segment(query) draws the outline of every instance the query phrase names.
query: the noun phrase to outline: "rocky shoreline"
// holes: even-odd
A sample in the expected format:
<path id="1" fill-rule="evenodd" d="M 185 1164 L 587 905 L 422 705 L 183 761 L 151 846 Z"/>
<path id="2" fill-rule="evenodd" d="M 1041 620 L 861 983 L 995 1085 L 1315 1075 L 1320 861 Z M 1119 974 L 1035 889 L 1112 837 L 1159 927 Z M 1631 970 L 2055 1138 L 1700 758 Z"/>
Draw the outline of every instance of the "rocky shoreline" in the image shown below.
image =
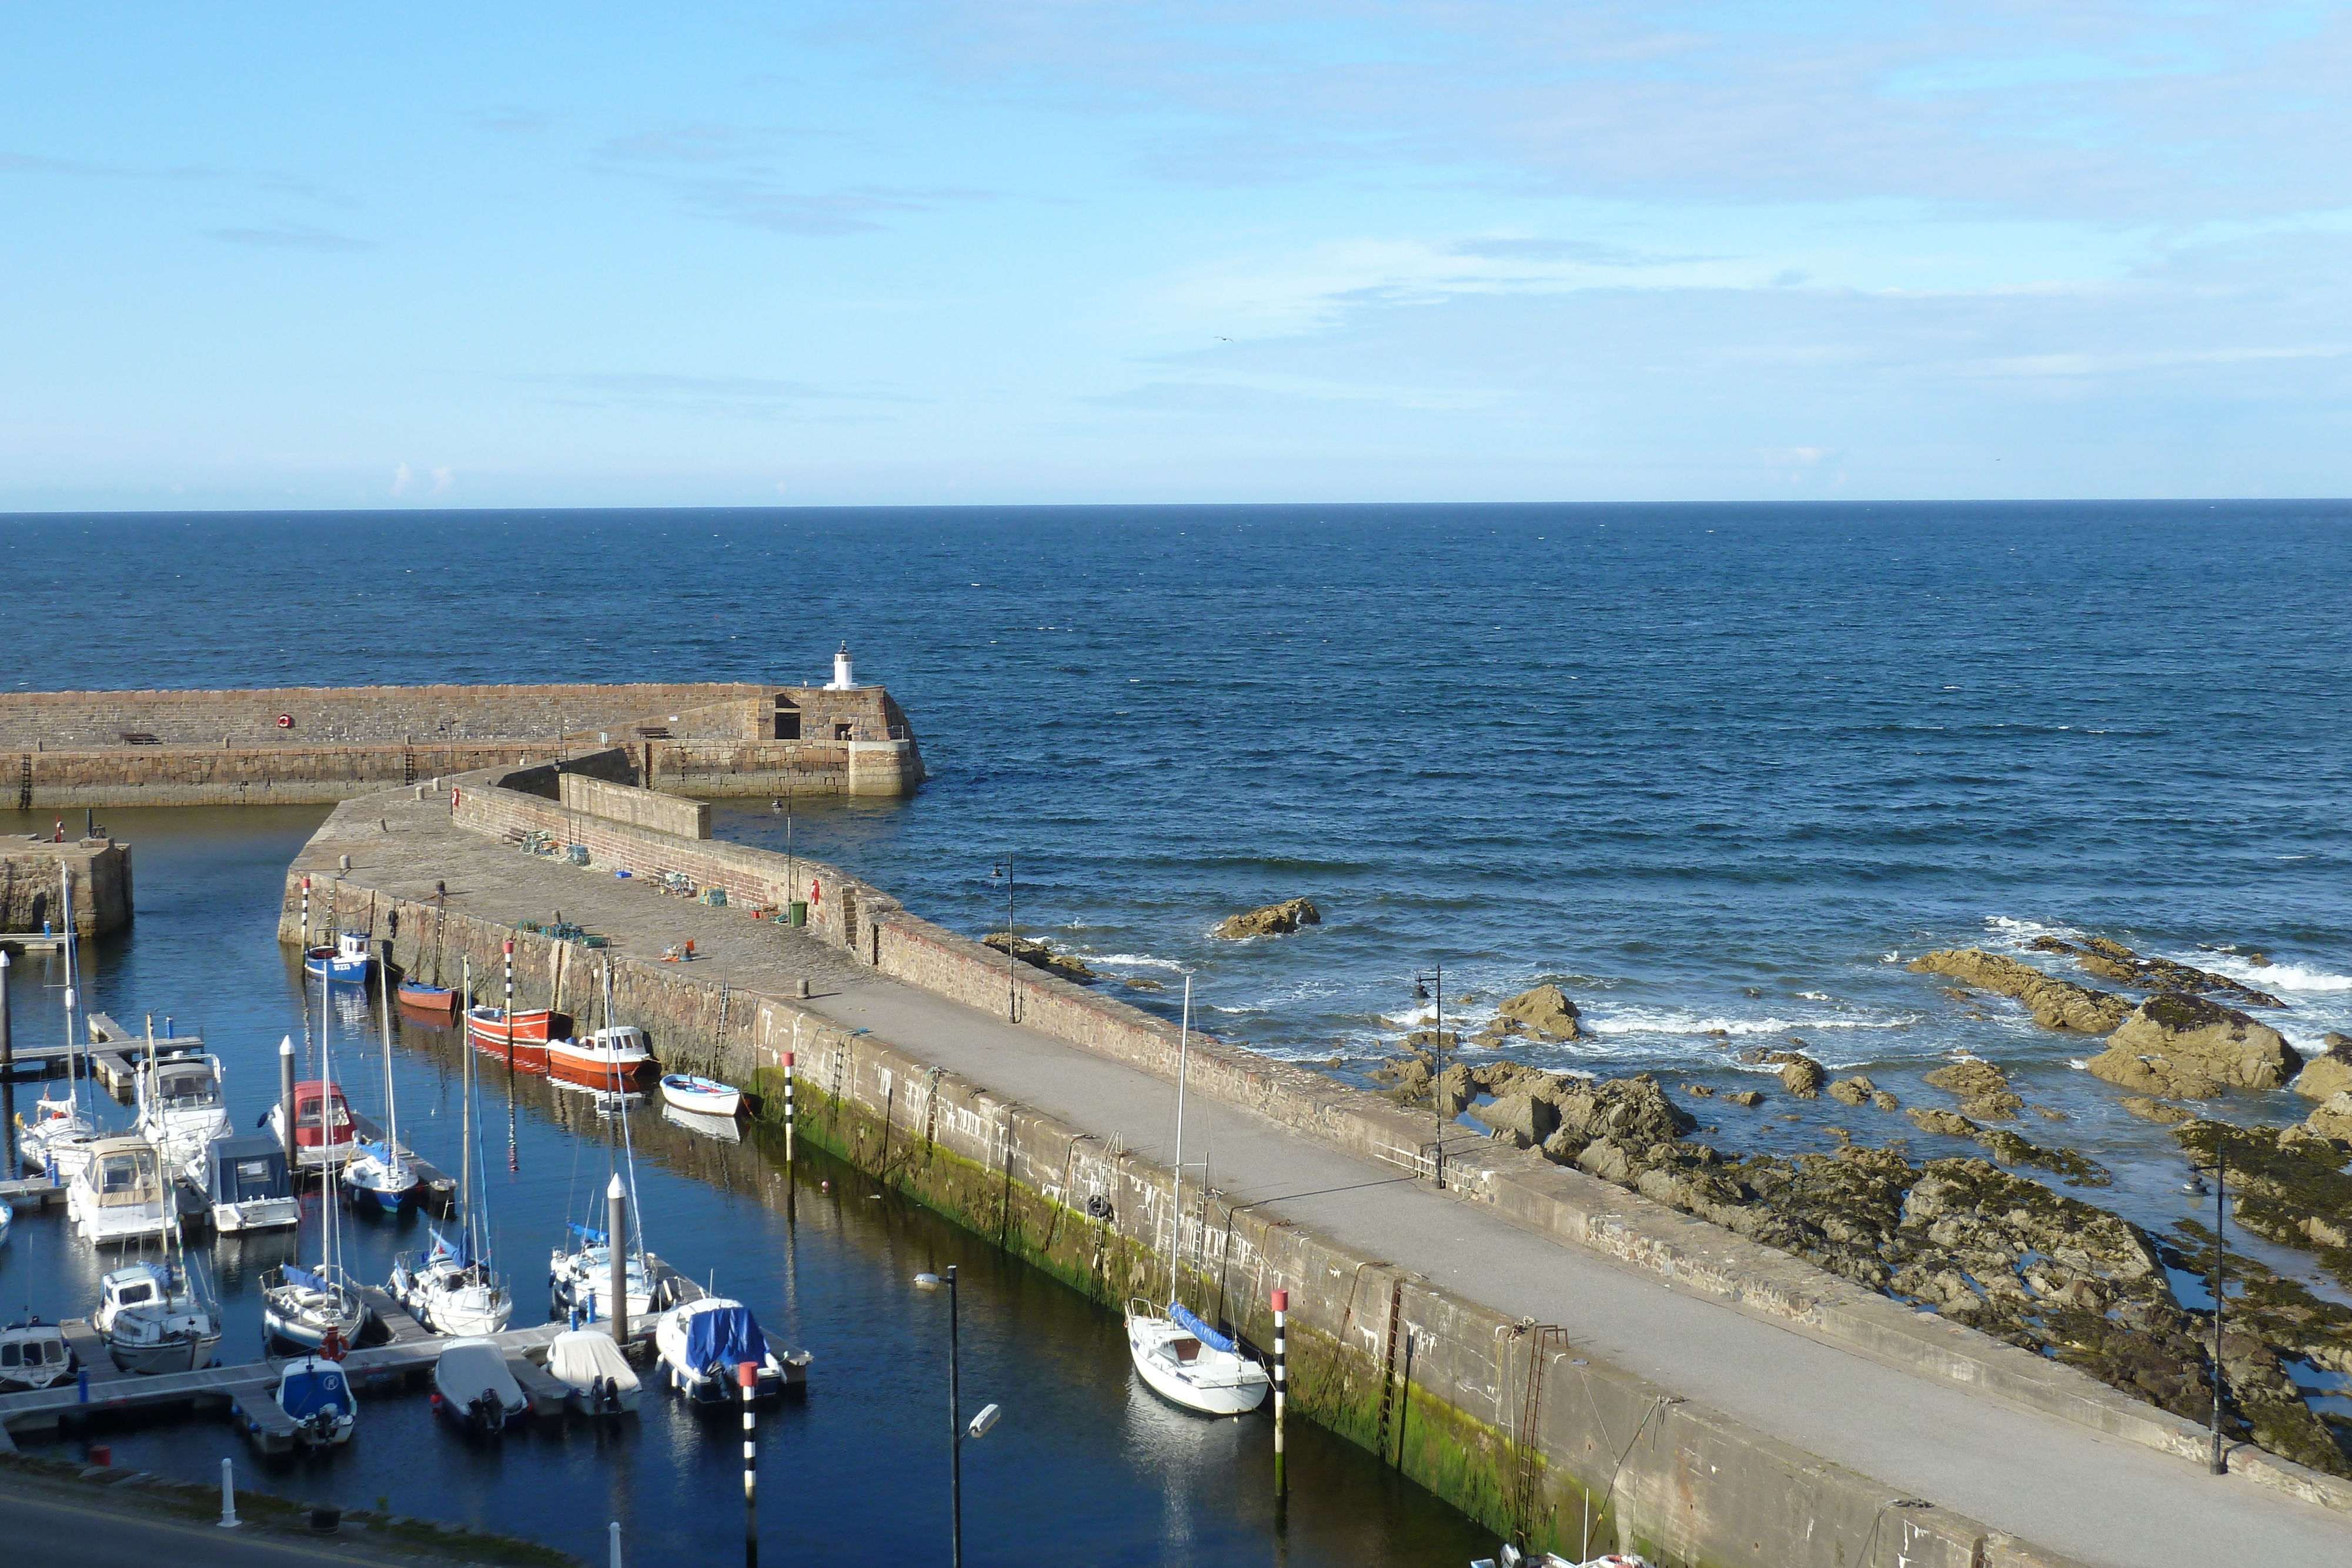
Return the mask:
<path id="1" fill-rule="evenodd" d="M 1907 1106 L 1861 1075 L 1835 1081 L 1804 1051 L 1749 1051 L 1744 1064 L 1776 1070 L 1787 1096 L 1905 1113 L 1919 1132 L 1974 1139 L 1989 1155 L 1915 1160 L 1902 1136 L 1871 1148 L 1833 1126 L 1834 1151 L 1790 1155 L 1727 1152 L 1681 1103 L 1757 1103 L 1763 1095 L 1688 1082 L 1672 1092 L 1651 1072 L 1612 1078 L 1544 1070 L 1505 1058 L 1445 1061 L 1462 1038 L 1423 1030 L 1372 1075 L 1397 1101 L 1472 1119 L 1495 1135 L 1807 1260 L 1864 1286 L 2072 1365 L 2179 1416 L 2201 1422 L 2210 1415 L 2215 1361 L 2210 1294 L 2181 1301 L 2175 1281 L 2207 1278 L 2214 1259 L 2211 1229 L 2191 1219 L 2159 1234 L 2061 1188 L 2099 1189 L 2112 1179 L 2099 1162 L 2054 1140 L 2041 1144 L 2003 1124 L 2029 1113 L 2057 1124 L 2064 1113 L 2028 1103 L 1995 1064 L 1963 1054 L 1927 1076 L 1958 1108 Z M 2283 1004 L 2238 982 L 2100 940 L 2076 946 L 2045 939 L 2035 946 L 2077 960 L 2091 975 L 2152 993 L 2139 999 L 2068 981 L 2014 957 L 1971 949 L 1940 949 L 1908 966 L 2019 1000 L 2045 1029 L 2107 1038 L 2090 1071 L 2127 1093 L 2124 1108 L 2168 1127 L 2191 1166 L 2211 1177 L 2217 1153 L 2239 1228 L 2310 1256 L 2320 1270 L 2352 1289 L 2352 1040 L 2330 1035 L 2328 1053 L 2307 1061 L 2274 1030 L 2218 999 L 2269 1009 Z M 2226 1429 L 2280 1456 L 2333 1474 L 2352 1475 L 2352 1421 L 2306 1403 L 2289 1362 L 2352 1375 L 2352 1309 L 2231 1249 L 2220 1366 Z M 2288 1085 L 2319 1103 L 2305 1121 L 2284 1128 L 2240 1127 L 2180 1103 Z M 1493 1048 L 1575 1027 L 1576 1004 L 1549 985 L 1504 1003 L 1494 1025 L 1468 1043 Z"/>

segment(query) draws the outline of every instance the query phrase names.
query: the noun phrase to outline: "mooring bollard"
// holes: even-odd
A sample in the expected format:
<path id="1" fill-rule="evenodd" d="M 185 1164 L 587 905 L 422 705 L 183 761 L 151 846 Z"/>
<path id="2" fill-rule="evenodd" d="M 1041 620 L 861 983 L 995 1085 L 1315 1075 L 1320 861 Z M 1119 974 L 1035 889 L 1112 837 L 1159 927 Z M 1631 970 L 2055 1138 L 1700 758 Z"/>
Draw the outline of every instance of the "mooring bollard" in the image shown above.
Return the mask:
<path id="1" fill-rule="evenodd" d="M 625 1354 L 629 1336 L 629 1313 L 626 1281 L 627 1197 L 621 1178 L 616 1170 L 608 1186 L 607 1204 L 610 1309 L 604 1314 L 609 1319 L 615 1344 Z"/>
<path id="2" fill-rule="evenodd" d="M 755 1400 L 759 1369 L 757 1364 L 748 1360 L 740 1364 L 738 1369 L 742 1398 L 743 1445 L 743 1477 L 745 1505 L 745 1568 L 757 1568 L 758 1546 L 756 1500 L 756 1412 Z"/>
<path id="3" fill-rule="evenodd" d="M 240 1522 L 236 1512 L 234 1488 L 234 1467 L 232 1458 L 224 1457 L 221 1462 L 221 1514 L 217 1528 L 236 1528 Z"/>
<path id="4" fill-rule="evenodd" d="M 298 1179 L 295 1092 L 296 1078 L 295 1051 L 289 1035 L 282 1037 L 278 1051 L 279 1071 L 280 1140 L 290 1182 Z"/>
<path id="5" fill-rule="evenodd" d="M 622 1527 L 620 1521 L 614 1521 L 609 1524 L 609 1568 L 623 1568 Z"/>
<path id="6" fill-rule="evenodd" d="M 89 1377 L 88 1367 L 78 1369 L 77 1377 L 78 1403 L 89 1404 Z"/>
<path id="7" fill-rule="evenodd" d="M 1273 1371 L 1275 1492 L 1278 1499 L 1286 1496 L 1285 1431 L 1286 1396 L 1286 1340 L 1287 1290 L 1276 1289 L 1270 1293 L 1274 1320 L 1274 1364 Z"/>

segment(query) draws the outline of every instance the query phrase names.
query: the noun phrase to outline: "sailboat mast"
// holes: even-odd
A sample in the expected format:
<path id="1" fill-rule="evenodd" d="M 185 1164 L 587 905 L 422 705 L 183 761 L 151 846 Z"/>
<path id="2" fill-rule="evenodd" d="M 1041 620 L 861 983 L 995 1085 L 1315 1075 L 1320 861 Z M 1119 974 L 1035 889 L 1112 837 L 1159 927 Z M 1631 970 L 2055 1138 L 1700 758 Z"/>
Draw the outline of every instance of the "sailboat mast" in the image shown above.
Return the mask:
<path id="1" fill-rule="evenodd" d="M 318 1102 L 319 1106 L 320 1191 L 323 1214 L 321 1271 L 331 1282 L 333 1275 L 327 1272 L 338 1263 L 337 1173 L 331 1169 L 333 1081 L 331 1071 L 331 968 L 321 977 L 321 1004 L 320 1050 L 321 1082 Z M 300 1096 L 297 1096 L 298 1121 Z"/>
<path id="2" fill-rule="evenodd" d="M 387 1177 L 396 1180 L 399 1173 L 400 1147 L 398 1135 L 397 1105 L 394 1085 L 389 975 L 390 943 L 386 942 L 383 960 L 379 965 L 383 1080 L 388 1125 Z"/>
<path id="3" fill-rule="evenodd" d="M 78 949 L 75 931 L 70 868 L 60 865 L 64 946 L 67 973 L 64 993 L 65 1039 L 68 1069 L 68 1101 L 78 1114 L 80 1108 L 80 1084 L 75 1044 L 74 1016 L 77 1004 L 78 969 Z"/>
<path id="4" fill-rule="evenodd" d="M 1181 1175 L 1183 1168 L 1183 1131 L 1192 988 L 1192 975 L 1186 974 L 1180 1033 L 1180 1058 L 1175 1133 L 1174 1186 L 1171 1200 L 1171 1230 L 1170 1260 L 1171 1304 L 1178 1297 L 1178 1265 L 1181 1255 Z"/>
<path id="5" fill-rule="evenodd" d="M 459 1199 L 468 1228 L 474 1207 L 471 1191 L 473 1155 L 471 1073 L 475 1052 L 471 1037 L 470 956 L 462 959 L 464 989 L 460 1006 L 467 1015 L 467 1026 L 461 1054 L 461 1175 Z"/>

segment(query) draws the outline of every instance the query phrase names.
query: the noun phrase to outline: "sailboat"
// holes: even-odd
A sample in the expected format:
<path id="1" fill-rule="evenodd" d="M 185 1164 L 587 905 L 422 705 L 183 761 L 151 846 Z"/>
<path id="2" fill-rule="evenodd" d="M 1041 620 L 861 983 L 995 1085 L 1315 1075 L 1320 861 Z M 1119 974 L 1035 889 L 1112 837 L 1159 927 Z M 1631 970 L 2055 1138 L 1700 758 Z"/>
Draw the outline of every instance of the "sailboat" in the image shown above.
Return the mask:
<path id="1" fill-rule="evenodd" d="M 101 1300 L 92 1325 L 107 1343 L 115 1364 L 126 1372 L 152 1375 L 198 1370 L 209 1364 L 222 1335 L 222 1318 L 210 1291 L 195 1272 L 185 1254 L 174 1204 L 169 1256 L 160 1263 L 143 1260 L 107 1274 L 101 1283 Z"/>
<path id="2" fill-rule="evenodd" d="M 87 1169 L 97 1135 L 93 1121 L 81 1110 L 79 1056 L 75 1039 L 75 1015 L 78 1005 L 78 956 L 69 870 L 60 867 L 66 982 L 63 994 L 68 1075 L 63 1097 L 55 1097 L 46 1089 L 37 1106 L 34 1119 L 18 1135 L 19 1155 L 26 1166 L 44 1173 L 52 1180 L 62 1184 Z"/>
<path id="3" fill-rule="evenodd" d="M 404 1157 L 400 1145 L 396 1094 L 393 1071 L 389 965 L 378 965 L 384 1097 L 389 1128 L 383 1144 L 360 1143 L 340 1174 L 341 1183 L 355 1207 L 381 1213 L 396 1211 L 413 1200 L 422 1186 L 422 1176 Z"/>
<path id="4" fill-rule="evenodd" d="M 472 1187 L 477 1152 L 474 1127 L 474 1051 L 460 1052 L 463 1125 L 459 1203 L 461 1228 L 456 1242 L 433 1230 L 431 1249 L 421 1265 L 412 1266 L 408 1253 L 396 1261 L 388 1284 L 389 1292 L 428 1329 L 439 1334 L 477 1336 L 499 1333 L 506 1328 L 513 1311 L 513 1298 L 497 1274 L 483 1242 L 480 1203 Z"/>
<path id="5" fill-rule="evenodd" d="M 151 1017 L 147 1020 L 147 1056 L 136 1082 L 139 1134 L 159 1151 L 168 1175 L 176 1179 L 184 1176 L 201 1188 L 207 1184 L 206 1153 L 212 1144 L 231 1132 L 230 1116 L 222 1094 L 223 1067 L 212 1054 L 160 1058 Z"/>
<path id="6" fill-rule="evenodd" d="M 616 1159 L 605 1196 L 608 1205 L 613 1193 L 626 1192 L 630 1216 L 639 1226 L 635 1251 L 629 1252 L 629 1237 L 612 1238 L 593 1224 L 598 1217 L 592 1209 L 587 1223 L 568 1222 L 572 1245 L 552 1251 L 550 1274 L 551 1315 L 575 1314 L 583 1322 L 614 1316 L 611 1288 L 612 1248 L 623 1248 L 627 1312 L 632 1324 L 643 1333 L 654 1306 L 654 1291 L 643 1244 L 641 1209 L 636 1197 L 633 1143 L 625 1106 L 609 1119 L 619 1126 L 620 1146 L 628 1168 L 625 1188 Z M 609 963 L 604 971 L 603 1003 L 605 1028 L 596 1031 L 600 1037 L 611 1031 L 611 978 Z M 608 1129 L 608 1153 L 613 1147 Z"/>
<path id="7" fill-rule="evenodd" d="M 314 1271 L 286 1263 L 266 1270 L 261 1275 L 266 1331 L 277 1339 L 310 1348 L 352 1344 L 365 1324 L 367 1308 L 348 1280 L 341 1262 L 339 1207 L 331 1191 L 321 1186 L 321 1261 Z M 331 1055 L 329 987 L 321 987 L 320 1064 L 331 1087 Z M 340 1108 L 340 1096 L 321 1096 L 320 1124 L 329 1126 L 328 1113 Z M 299 1134 L 302 1124 L 299 1113 L 295 1124 Z M 298 1105 L 303 1086 L 298 1086 Z"/>
<path id="8" fill-rule="evenodd" d="M 1182 1408 L 1211 1416 L 1238 1416 L 1257 1408 L 1265 1396 L 1271 1383 L 1264 1365 L 1240 1352 L 1235 1343 L 1181 1305 L 1179 1290 L 1183 1158 L 1183 1124 L 1192 983 L 1186 976 L 1180 1051 L 1170 1264 L 1171 1295 L 1164 1312 L 1142 1298 L 1130 1299 L 1124 1316 L 1131 1357 L 1138 1373 L 1154 1392 Z"/>

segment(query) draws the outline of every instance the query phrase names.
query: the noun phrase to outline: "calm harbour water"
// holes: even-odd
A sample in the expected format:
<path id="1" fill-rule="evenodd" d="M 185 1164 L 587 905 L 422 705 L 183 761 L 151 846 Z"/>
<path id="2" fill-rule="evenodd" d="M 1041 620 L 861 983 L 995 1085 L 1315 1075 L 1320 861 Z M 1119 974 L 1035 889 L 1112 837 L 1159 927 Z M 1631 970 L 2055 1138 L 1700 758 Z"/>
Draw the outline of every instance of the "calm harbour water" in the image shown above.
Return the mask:
<path id="1" fill-rule="evenodd" d="M 1504 994 L 1556 979 L 1584 1007 L 1591 1041 L 1517 1054 L 1558 1066 L 1752 1082 L 1738 1052 L 1793 1039 L 1916 1102 L 1949 1103 L 1917 1080 L 1956 1050 L 1982 1053 L 2071 1120 L 2060 1134 L 2116 1167 L 2105 1201 L 2160 1228 L 2185 1213 L 2172 1142 L 2073 1067 L 2085 1044 L 1956 1000 L 1901 962 L 1936 946 L 2021 948 L 2040 931 L 2095 933 L 2248 978 L 2293 1004 L 2279 1023 L 2300 1044 L 2352 1025 L 2351 739 L 2340 717 L 2352 598 L 2352 504 L 2328 502 L 1960 506 L 1222 507 L 49 518 L 9 524 L 10 684 L 29 687 L 566 680 L 821 680 L 841 639 L 908 710 L 934 779 L 911 802 L 801 802 L 797 846 L 871 877 L 919 913 L 975 934 L 1004 921 L 993 862 L 1013 856 L 1019 923 L 1120 979 L 1197 969 L 1213 1029 L 1267 1051 L 1361 1074 L 1411 1022 L 1412 975 L 1443 963 L 1451 1021 L 1478 1021 Z M 1772 1100 L 1708 1135 L 1728 1149 L 1827 1148 L 1831 1124 L 1928 1154 L 1977 1152 L 1879 1113 Z M 1230 912 L 1304 893 L 1326 922 L 1295 936 L 1233 945 L 1206 934 Z M 779 842 L 765 802 L 728 801 L 717 815 L 722 835 Z M 2301 1109 L 2286 1095 L 2238 1097 L 2230 1113 L 2282 1120 Z M 142 936 L 156 885 L 142 851 Z"/>

